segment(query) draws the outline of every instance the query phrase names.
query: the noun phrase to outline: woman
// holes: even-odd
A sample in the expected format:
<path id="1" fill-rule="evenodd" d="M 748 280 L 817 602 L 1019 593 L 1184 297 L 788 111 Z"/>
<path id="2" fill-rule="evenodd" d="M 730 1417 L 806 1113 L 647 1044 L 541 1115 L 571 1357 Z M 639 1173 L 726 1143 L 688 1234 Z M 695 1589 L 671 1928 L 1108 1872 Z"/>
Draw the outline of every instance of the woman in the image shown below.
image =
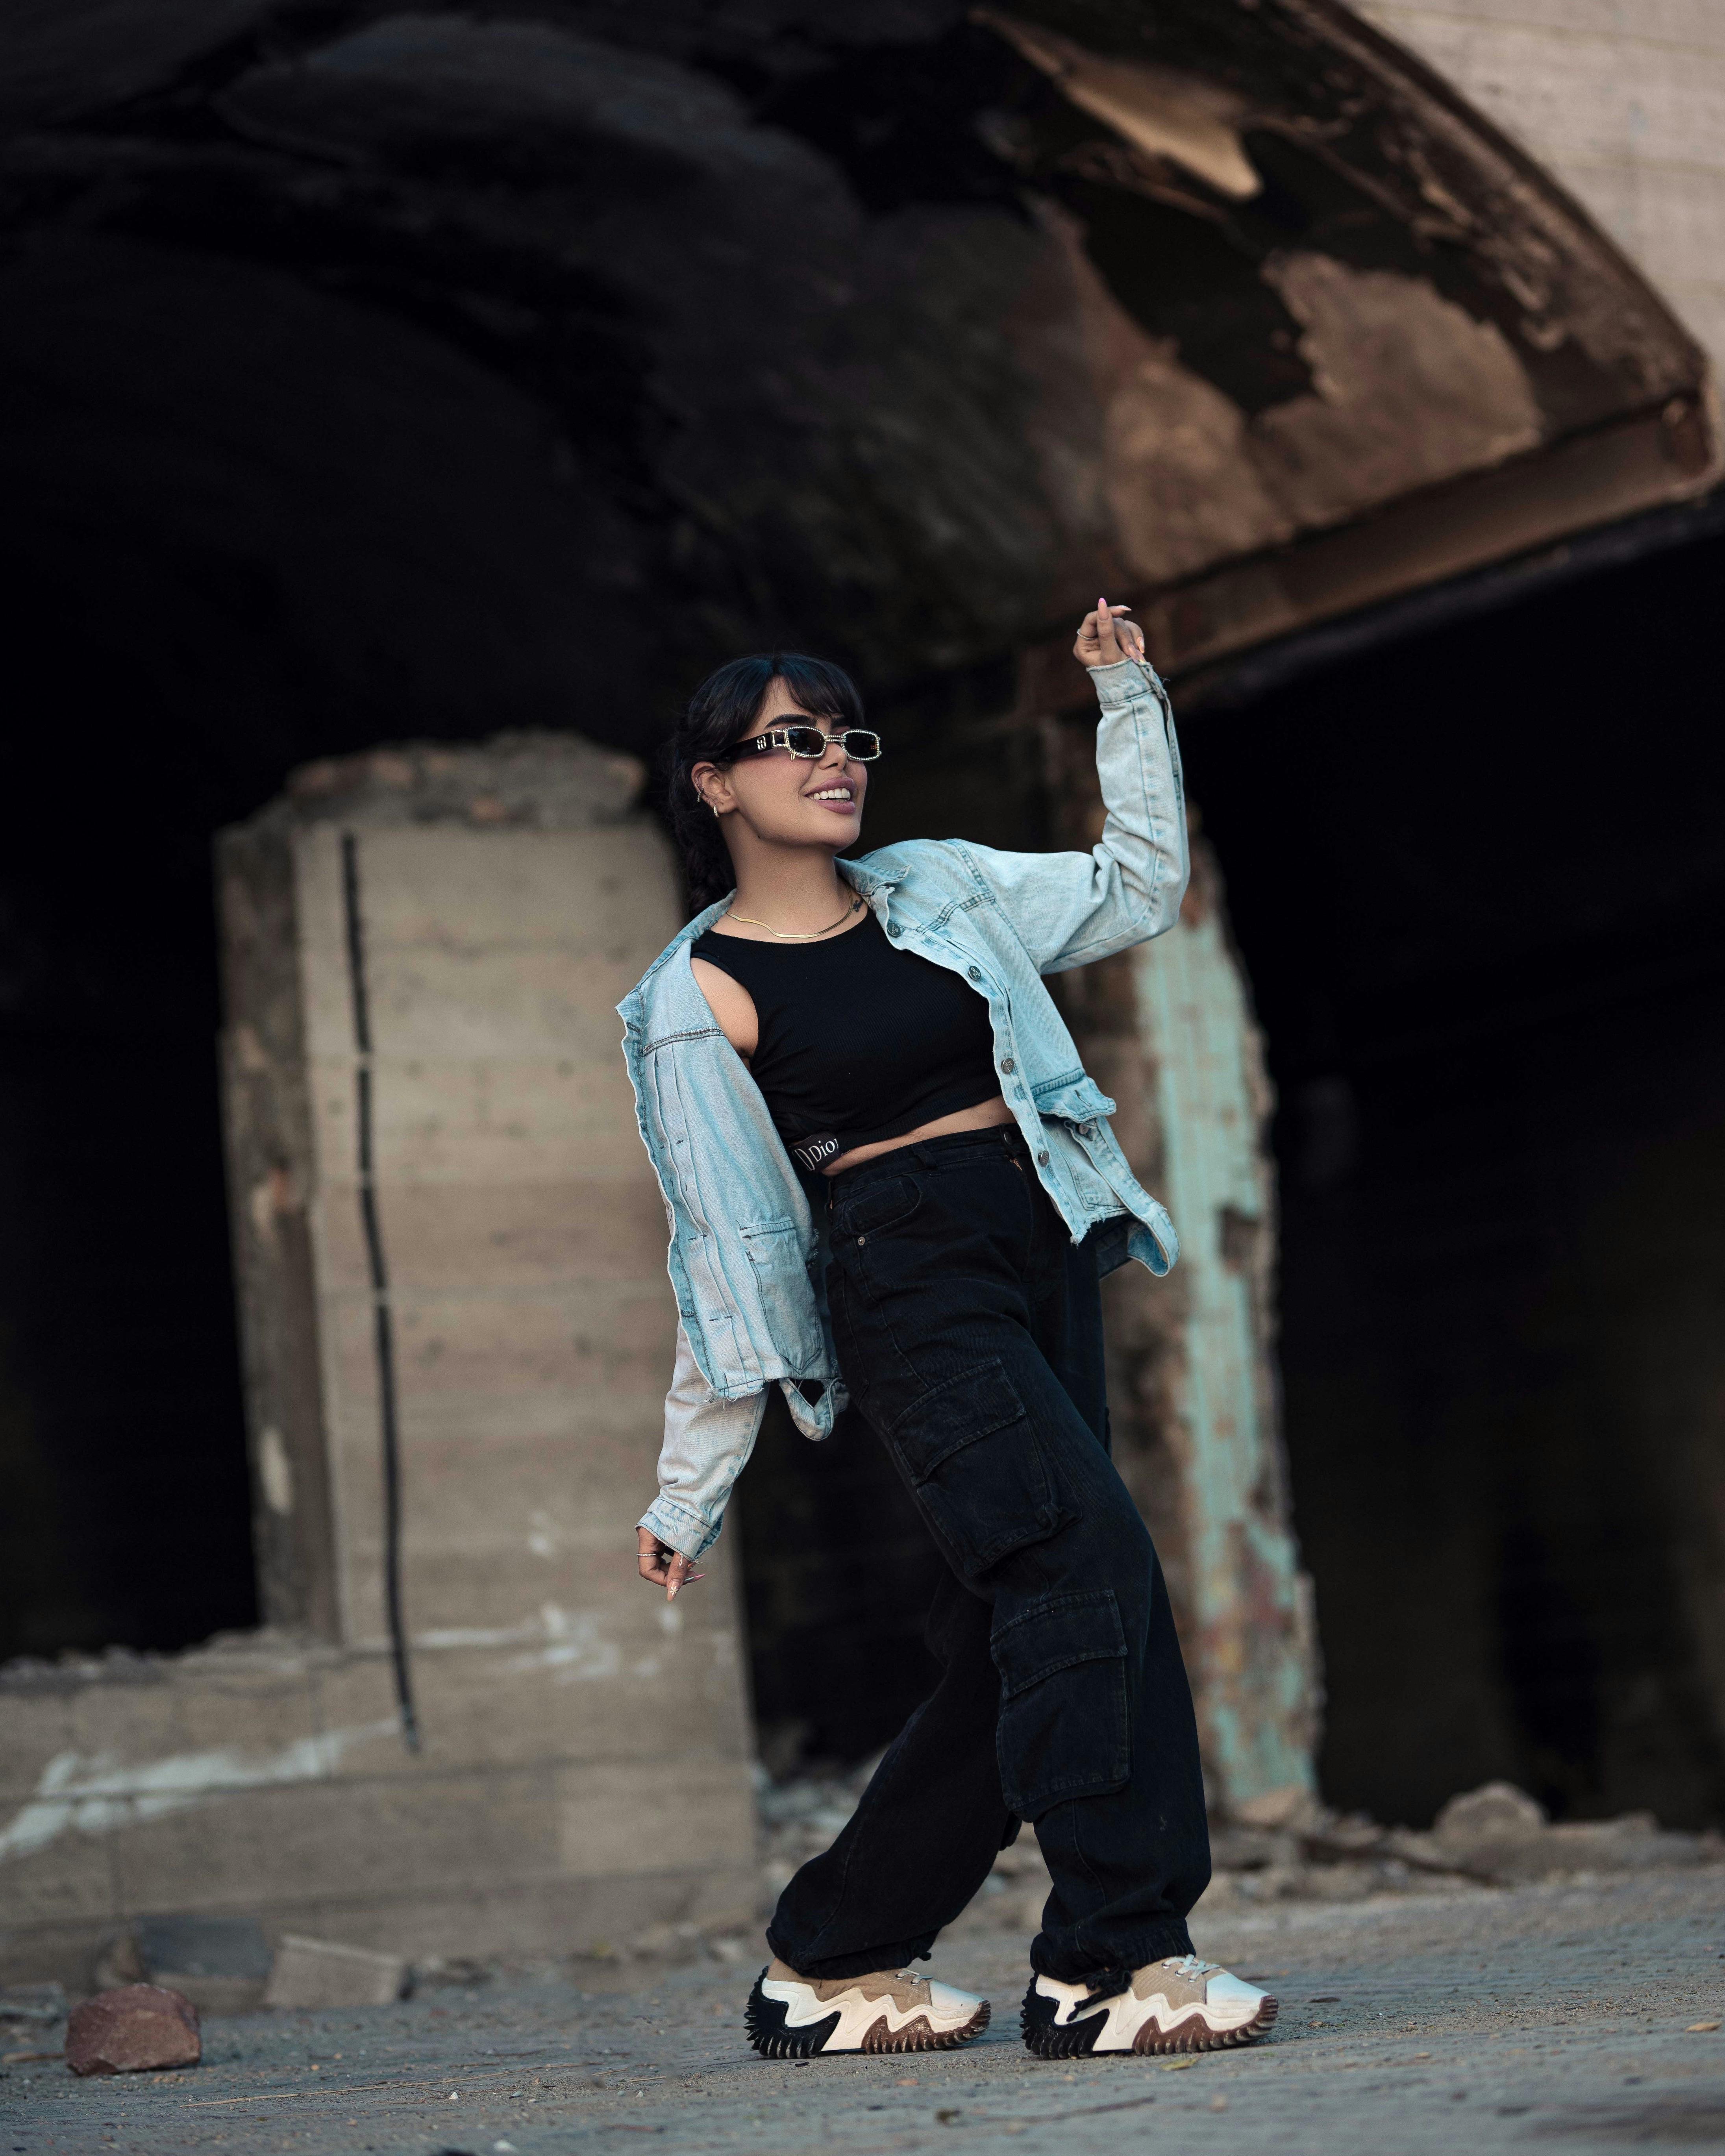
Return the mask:
<path id="1" fill-rule="evenodd" d="M 656 1498 L 638 1527 L 640 1574 L 674 1599 L 711 1542 L 775 1382 L 805 1435 L 824 1437 L 849 1398 L 886 1445 L 948 1567 L 927 1626 L 942 1681 L 886 1753 L 844 1832 L 785 1887 L 767 1935 L 776 1959 L 755 1985 L 746 2018 L 755 2047 L 771 2056 L 947 2048 L 981 2034 L 988 2004 L 907 1970 L 970 1900 L 1024 1820 L 1033 1821 L 1053 1880 L 1023 2011 L 1024 2039 L 1038 2056 L 1210 2048 L 1261 2035 L 1276 2002 L 1194 1957 L 1184 1918 L 1209 1879 L 1209 1847 L 1194 1722 L 1164 1583 L 1145 1527 L 1109 1459 L 1098 1279 L 1131 1256 L 1163 1274 L 1178 1251 L 1168 1215 L 1132 1178 L 1041 978 L 1128 947 L 1173 925 L 1189 872 L 1178 752 L 1169 707 L 1125 608 L 1098 603 L 1074 647 L 1096 686 L 1105 834 L 1091 854 L 1012 855 L 959 841 L 914 841 L 841 862 L 860 834 L 870 763 L 882 751 L 846 675 L 824 663 L 783 655 L 734 661 L 702 686 L 673 743 L 672 808 L 699 911 L 621 1007 L 642 1132 L 665 1195 L 680 1322 Z"/>

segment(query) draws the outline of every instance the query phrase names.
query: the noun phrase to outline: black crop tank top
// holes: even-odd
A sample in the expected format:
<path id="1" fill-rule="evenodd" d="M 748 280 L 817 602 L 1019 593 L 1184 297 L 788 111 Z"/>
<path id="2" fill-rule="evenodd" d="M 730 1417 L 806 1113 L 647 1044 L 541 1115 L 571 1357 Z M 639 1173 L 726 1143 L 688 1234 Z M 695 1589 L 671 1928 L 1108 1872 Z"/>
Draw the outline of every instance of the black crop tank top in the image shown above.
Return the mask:
<path id="1" fill-rule="evenodd" d="M 987 1002 L 960 975 L 891 943 L 873 912 L 842 936 L 810 944 L 765 943 L 707 932 L 694 942 L 690 957 L 707 960 L 740 983 L 752 998 L 759 1021 L 758 1045 L 749 1066 L 782 1138 L 804 1168 L 815 1168 L 853 1147 L 891 1137 L 999 1094 Z"/>

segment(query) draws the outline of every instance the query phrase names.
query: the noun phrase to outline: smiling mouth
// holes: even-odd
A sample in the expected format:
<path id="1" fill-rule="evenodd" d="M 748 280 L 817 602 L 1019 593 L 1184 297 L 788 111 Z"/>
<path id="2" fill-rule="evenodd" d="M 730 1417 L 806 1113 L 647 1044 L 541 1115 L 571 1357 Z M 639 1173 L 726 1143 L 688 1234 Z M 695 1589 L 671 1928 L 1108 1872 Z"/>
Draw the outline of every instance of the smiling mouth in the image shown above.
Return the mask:
<path id="1" fill-rule="evenodd" d="M 850 808 L 855 807 L 855 790 L 848 785 L 839 784 L 816 790 L 806 797 L 813 800 Z"/>

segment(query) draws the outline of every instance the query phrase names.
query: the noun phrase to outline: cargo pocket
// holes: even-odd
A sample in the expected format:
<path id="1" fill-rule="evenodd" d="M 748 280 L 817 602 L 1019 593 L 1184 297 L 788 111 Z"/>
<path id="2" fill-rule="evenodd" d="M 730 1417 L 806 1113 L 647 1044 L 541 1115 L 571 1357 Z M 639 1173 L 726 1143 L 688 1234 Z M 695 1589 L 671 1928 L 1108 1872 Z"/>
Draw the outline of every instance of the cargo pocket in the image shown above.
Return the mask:
<path id="1" fill-rule="evenodd" d="M 990 1647 L 1001 1678 L 1002 1704 L 997 1733 L 998 1754 L 1005 1804 L 1019 1818 L 1034 1820 L 1059 1801 L 1110 1792 L 1125 1785 L 1130 1765 L 1126 1640 L 1114 1592 L 1103 1589 L 1050 1595 L 995 1627 Z"/>
<path id="2" fill-rule="evenodd" d="M 999 1359 L 964 1371 L 918 1398 L 885 1432 L 929 1519 L 964 1574 L 974 1578 L 1011 1551 L 1047 1537 L 1076 1516 L 1018 1394 Z"/>

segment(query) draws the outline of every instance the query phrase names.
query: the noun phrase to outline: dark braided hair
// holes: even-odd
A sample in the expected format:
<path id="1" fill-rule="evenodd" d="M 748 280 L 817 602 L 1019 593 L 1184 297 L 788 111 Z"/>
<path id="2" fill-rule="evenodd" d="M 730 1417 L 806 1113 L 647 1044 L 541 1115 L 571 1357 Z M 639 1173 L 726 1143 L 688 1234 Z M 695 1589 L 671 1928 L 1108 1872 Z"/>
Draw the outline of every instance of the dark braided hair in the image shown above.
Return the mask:
<path id="1" fill-rule="evenodd" d="M 735 660 L 719 668 L 695 691 L 663 754 L 668 819 L 683 861 L 691 912 L 699 911 L 729 894 L 736 880 L 718 819 L 700 798 L 690 778 L 693 767 L 705 762 L 722 762 L 732 745 L 750 735 L 773 680 L 782 680 L 800 707 L 813 716 L 858 727 L 865 722 L 861 697 L 850 677 L 834 664 L 793 653 L 771 653 Z"/>

